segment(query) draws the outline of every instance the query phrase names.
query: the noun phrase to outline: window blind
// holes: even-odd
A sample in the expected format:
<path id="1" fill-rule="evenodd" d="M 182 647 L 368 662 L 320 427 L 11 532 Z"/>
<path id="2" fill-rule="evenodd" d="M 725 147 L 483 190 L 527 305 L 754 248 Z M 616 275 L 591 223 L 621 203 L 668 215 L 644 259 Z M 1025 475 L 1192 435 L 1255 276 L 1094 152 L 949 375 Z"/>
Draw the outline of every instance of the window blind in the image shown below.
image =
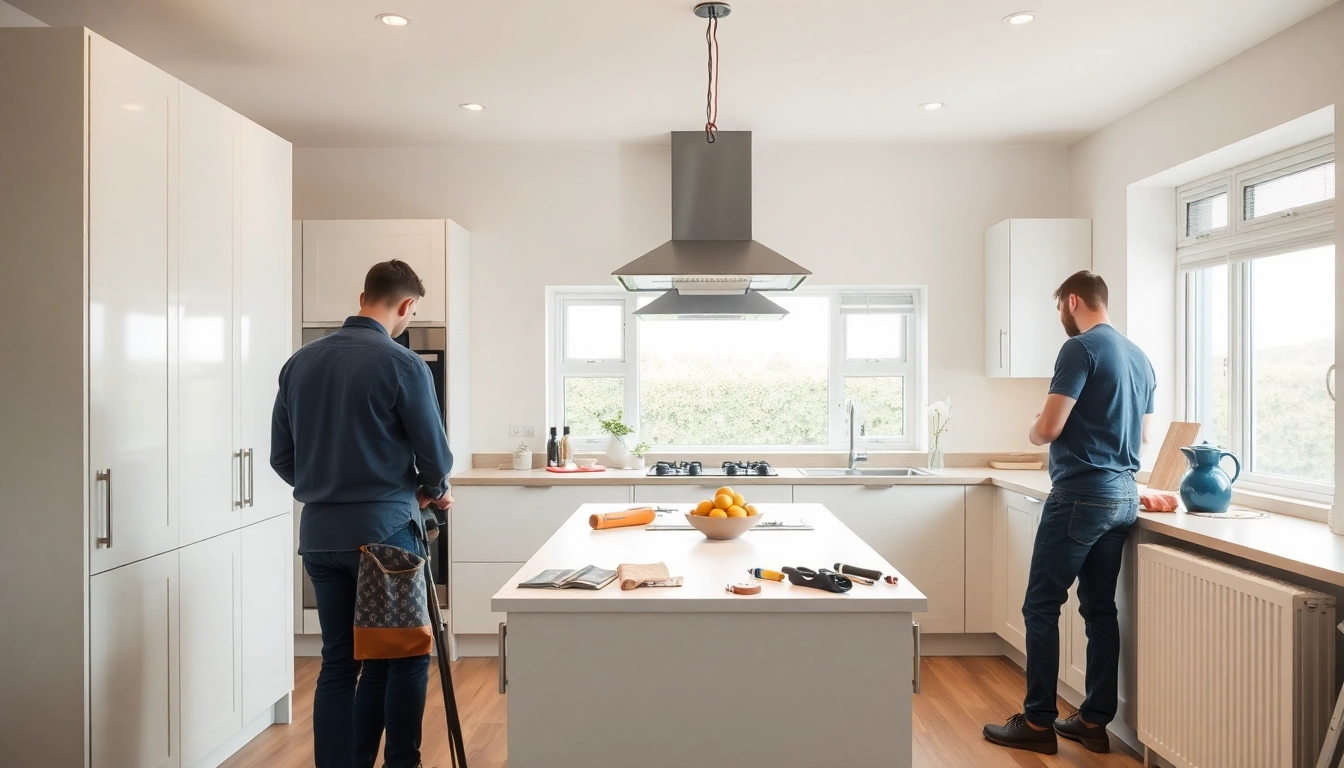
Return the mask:
<path id="1" fill-rule="evenodd" d="M 840 315 L 906 312 L 910 311 L 914 308 L 915 302 L 913 293 L 874 294 L 851 293 L 842 293 L 840 299 Z"/>
<path id="2" fill-rule="evenodd" d="M 1331 161 L 1245 186 L 1243 192 L 1243 219 L 1248 220 L 1283 212 L 1299 207 L 1335 198 L 1335 162 Z"/>
<path id="3" fill-rule="evenodd" d="M 1228 222 L 1227 207 L 1228 196 L 1226 192 L 1222 192 L 1188 203 L 1186 207 L 1186 237 L 1193 237 L 1217 229 L 1226 227 Z"/>

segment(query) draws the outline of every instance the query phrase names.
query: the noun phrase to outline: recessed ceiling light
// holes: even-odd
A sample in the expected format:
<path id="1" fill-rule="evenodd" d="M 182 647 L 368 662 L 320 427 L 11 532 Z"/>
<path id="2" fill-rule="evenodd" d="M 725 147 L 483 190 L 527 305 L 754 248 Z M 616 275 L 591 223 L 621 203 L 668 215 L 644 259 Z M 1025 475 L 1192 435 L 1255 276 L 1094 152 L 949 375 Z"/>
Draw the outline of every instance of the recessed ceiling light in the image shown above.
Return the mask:
<path id="1" fill-rule="evenodd" d="M 387 13 L 376 15 L 376 19 L 389 26 L 399 27 L 408 26 L 411 22 L 411 18 L 397 14 Z"/>
<path id="2" fill-rule="evenodd" d="M 1004 23 L 1015 26 L 1029 23 L 1035 20 L 1037 16 L 1036 12 L 1026 11 L 1019 11 L 1002 18 Z"/>
<path id="3" fill-rule="evenodd" d="M 919 105 L 921 109 L 928 111 L 935 111 L 944 107 L 944 103 L 940 102 L 927 102 Z"/>
<path id="4" fill-rule="evenodd" d="M 464 103 L 459 105 L 461 108 L 469 111 L 478 112 L 483 110 L 486 108 L 482 105 L 477 103 Z"/>

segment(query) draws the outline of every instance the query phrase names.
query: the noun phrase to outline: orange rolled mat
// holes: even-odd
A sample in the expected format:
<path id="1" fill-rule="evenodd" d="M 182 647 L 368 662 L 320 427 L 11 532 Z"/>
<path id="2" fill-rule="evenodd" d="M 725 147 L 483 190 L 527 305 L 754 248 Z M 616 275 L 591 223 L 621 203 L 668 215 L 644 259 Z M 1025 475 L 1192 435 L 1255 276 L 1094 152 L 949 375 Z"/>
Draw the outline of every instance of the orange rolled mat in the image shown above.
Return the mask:
<path id="1" fill-rule="evenodd" d="M 653 507 L 642 507 L 616 512 L 590 515 L 589 522 L 592 529 L 598 530 L 622 527 L 646 525 L 654 521 L 656 514 Z"/>

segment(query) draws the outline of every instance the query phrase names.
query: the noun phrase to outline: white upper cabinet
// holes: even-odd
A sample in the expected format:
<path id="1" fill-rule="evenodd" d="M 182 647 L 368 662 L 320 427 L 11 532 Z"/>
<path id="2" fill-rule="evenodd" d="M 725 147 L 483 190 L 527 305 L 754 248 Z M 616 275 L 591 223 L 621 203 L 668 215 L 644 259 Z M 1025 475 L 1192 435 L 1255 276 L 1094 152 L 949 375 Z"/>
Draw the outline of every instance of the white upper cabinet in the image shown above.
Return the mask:
<path id="1" fill-rule="evenodd" d="M 95 573 L 173 549 L 179 543 L 175 507 L 169 503 L 169 375 L 176 356 L 169 335 L 170 269 L 177 252 L 177 154 L 178 82 L 142 60 L 96 36 L 90 36 L 88 128 L 89 388 L 90 536 L 90 566 Z"/>
<path id="2" fill-rule="evenodd" d="M 292 511 L 292 490 L 270 468 L 271 415 L 278 387 L 278 376 L 293 347 L 291 226 L 292 186 L 292 145 L 245 118 L 241 123 L 240 202 L 240 262 L 237 328 L 241 439 L 239 446 L 245 453 L 246 495 L 242 513 L 244 525 Z"/>
<path id="3" fill-rule="evenodd" d="M 239 527 L 244 478 L 237 433 L 234 352 L 234 304 L 238 245 L 237 184 L 240 116 L 191 87 L 182 85 L 180 124 L 180 216 L 178 274 L 178 391 L 179 487 L 190 491 L 179 495 L 180 542 L 186 545 Z"/>
<path id="4" fill-rule="evenodd" d="M 988 229 L 985 236 L 985 355 L 986 375 L 990 377 L 1051 378 L 1058 351 L 1066 339 L 1053 293 L 1068 276 L 1091 267 L 1091 222 L 1087 219 L 1008 219 Z"/>
<path id="5" fill-rule="evenodd" d="M 424 284 L 427 294 L 418 306 L 415 322 L 441 325 L 447 322 L 446 283 L 446 220 L 327 220 L 303 222 L 303 286 L 302 319 L 305 324 L 337 324 L 359 311 L 358 301 L 368 269 L 376 263 L 393 259 L 403 260 L 413 268 Z"/>

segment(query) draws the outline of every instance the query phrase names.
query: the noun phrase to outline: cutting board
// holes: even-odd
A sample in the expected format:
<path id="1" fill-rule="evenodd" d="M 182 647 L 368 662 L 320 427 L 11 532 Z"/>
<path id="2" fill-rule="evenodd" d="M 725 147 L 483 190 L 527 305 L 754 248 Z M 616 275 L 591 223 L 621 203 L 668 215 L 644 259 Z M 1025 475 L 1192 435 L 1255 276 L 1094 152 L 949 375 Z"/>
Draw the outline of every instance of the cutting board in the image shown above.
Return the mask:
<path id="1" fill-rule="evenodd" d="M 1188 461 L 1178 448 L 1195 444 L 1202 424 L 1191 422 L 1171 422 L 1147 483 L 1148 489 L 1164 491 L 1177 491 L 1181 480 L 1188 467 Z"/>

